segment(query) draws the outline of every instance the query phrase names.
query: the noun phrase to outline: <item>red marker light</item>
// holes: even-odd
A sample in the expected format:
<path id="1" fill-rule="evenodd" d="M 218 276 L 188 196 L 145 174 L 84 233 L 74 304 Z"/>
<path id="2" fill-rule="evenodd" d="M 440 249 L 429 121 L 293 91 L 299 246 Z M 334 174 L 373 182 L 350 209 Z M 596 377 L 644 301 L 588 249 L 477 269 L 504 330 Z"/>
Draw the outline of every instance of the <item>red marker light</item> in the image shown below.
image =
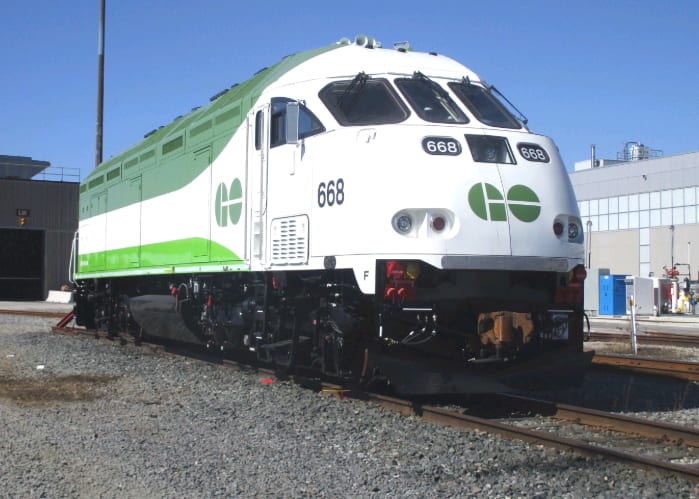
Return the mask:
<path id="1" fill-rule="evenodd" d="M 446 222 L 444 218 L 440 216 L 437 216 L 432 219 L 432 224 L 431 222 L 432 227 L 435 231 L 440 232 L 445 229 L 446 223 Z"/>
<path id="2" fill-rule="evenodd" d="M 386 277 L 389 278 L 398 279 L 402 278 L 405 271 L 405 266 L 403 263 L 396 261 L 388 261 L 386 269 L 387 267 Z"/>

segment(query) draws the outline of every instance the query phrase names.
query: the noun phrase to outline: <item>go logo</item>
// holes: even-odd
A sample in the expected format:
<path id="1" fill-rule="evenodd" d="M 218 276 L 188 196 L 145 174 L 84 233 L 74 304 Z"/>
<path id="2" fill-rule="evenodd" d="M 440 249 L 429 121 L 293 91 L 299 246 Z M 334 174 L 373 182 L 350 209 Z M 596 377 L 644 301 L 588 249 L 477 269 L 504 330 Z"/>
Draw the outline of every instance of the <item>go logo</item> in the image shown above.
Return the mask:
<path id="1" fill-rule="evenodd" d="M 229 190 L 224 183 L 219 184 L 216 195 L 215 204 L 215 215 L 217 224 L 221 227 L 227 227 L 229 217 L 232 224 L 236 225 L 240 219 L 242 211 L 242 185 L 239 179 L 237 178 L 232 181 Z"/>
<path id="2" fill-rule="evenodd" d="M 469 205 L 475 214 L 480 218 L 487 221 L 507 221 L 507 208 L 515 218 L 523 222 L 532 222 L 539 217 L 541 210 L 540 200 L 535 192 L 528 187 L 520 184 L 512 186 L 508 191 L 506 199 L 498 188 L 488 183 L 480 183 L 472 186 L 468 193 L 468 199 Z"/>

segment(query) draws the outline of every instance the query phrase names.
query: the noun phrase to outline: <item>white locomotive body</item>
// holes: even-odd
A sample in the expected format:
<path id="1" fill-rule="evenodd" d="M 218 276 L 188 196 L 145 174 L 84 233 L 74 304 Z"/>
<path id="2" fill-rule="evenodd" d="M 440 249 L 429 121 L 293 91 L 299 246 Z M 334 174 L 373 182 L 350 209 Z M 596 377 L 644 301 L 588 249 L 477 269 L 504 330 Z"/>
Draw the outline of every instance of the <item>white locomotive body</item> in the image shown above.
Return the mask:
<path id="1" fill-rule="evenodd" d="M 439 54 L 382 49 L 371 38 L 362 38 L 290 57 L 146 138 L 144 142 L 99 167 L 82 185 L 77 269 L 76 317 L 85 326 L 122 330 L 134 321 L 147 333 L 232 350 L 253 351 L 262 360 L 290 367 L 311 367 L 330 375 L 358 379 L 387 379 L 404 391 L 483 391 L 527 373 L 546 373 L 580 364 L 582 344 L 583 233 L 574 194 L 556 146 L 551 139 L 529 132 L 525 120 L 514 117 L 496 91 L 463 65 Z M 417 382 L 410 373 L 416 363 L 427 365 Z M 181 322 L 163 321 L 168 314 Z"/>

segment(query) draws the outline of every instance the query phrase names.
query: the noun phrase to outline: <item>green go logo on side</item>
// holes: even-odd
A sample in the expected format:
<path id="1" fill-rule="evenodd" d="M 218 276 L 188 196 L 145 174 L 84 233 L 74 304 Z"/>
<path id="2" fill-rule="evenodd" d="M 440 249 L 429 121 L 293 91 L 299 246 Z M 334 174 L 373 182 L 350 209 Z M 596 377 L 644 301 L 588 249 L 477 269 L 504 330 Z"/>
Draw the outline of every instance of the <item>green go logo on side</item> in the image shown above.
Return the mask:
<path id="1" fill-rule="evenodd" d="M 230 218 L 231 224 L 236 225 L 240 219 L 242 212 L 242 185 L 239 179 L 237 178 L 232 181 L 229 190 L 224 183 L 219 184 L 216 195 L 215 204 L 215 216 L 218 226 L 222 227 L 226 227 Z"/>
<path id="2" fill-rule="evenodd" d="M 480 218 L 487 221 L 507 221 L 507 208 L 514 217 L 523 222 L 532 222 L 539 217 L 541 210 L 540 201 L 536 193 L 528 187 L 520 184 L 512 186 L 508 191 L 505 198 L 498 188 L 488 183 L 480 183 L 472 186 L 468 193 L 468 199 L 469 205 L 475 214 Z"/>

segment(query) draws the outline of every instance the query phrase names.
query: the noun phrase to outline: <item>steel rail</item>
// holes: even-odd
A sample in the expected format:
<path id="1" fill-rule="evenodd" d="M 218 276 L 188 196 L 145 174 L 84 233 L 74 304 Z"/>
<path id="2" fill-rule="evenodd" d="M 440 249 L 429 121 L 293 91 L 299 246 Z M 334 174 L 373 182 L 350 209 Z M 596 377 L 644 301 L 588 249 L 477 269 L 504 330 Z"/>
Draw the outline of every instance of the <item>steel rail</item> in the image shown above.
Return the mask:
<path id="1" fill-rule="evenodd" d="M 503 397 L 521 403 L 527 404 L 549 414 L 554 418 L 606 429 L 618 432 L 627 433 L 652 438 L 677 445 L 685 445 L 693 447 L 699 447 L 699 429 L 692 428 L 670 423 L 614 413 L 606 412 L 588 408 L 553 402 L 511 394 L 504 394 Z"/>
<path id="2" fill-rule="evenodd" d="M 369 400 L 387 408 L 406 415 L 419 416 L 426 421 L 461 429 L 475 429 L 506 438 L 520 440 L 529 443 L 573 451 L 590 456 L 600 456 L 637 467 L 670 474 L 694 481 L 699 482 L 699 467 L 677 464 L 645 456 L 637 455 L 612 448 L 598 446 L 579 440 L 559 436 L 546 432 L 535 431 L 510 425 L 496 421 L 462 414 L 447 409 L 418 404 L 408 401 L 376 394 L 362 394 L 359 398 Z M 354 396 L 351 392 L 345 396 Z"/>
<path id="3" fill-rule="evenodd" d="M 5 315 L 13 315 L 32 316 L 41 317 L 58 318 L 62 318 L 66 316 L 66 312 L 35 311 L 25 310 L 0 309 L 0 314 Z"/>
<path id="4" fill-rule="evenodd" d="M 601 354 L 596 353 L 593 357 L 592 364 L 610 366 L 642 373 L 679 378 L 690 381 L 699 381 L 699 363 L 695 362 L 653 359 L 647 358 L 631 357 L 619 355 Z"/>
<path id="5" fill-rule="evenodd" d="M 699 346 L 699 336 L 693 336 L 689 334 L 684 334 L 653 332 L 648 331 L 637 334 L 636 338 L 639 343 L 650 344 L 661 344 L 667 346 Z M 593 341 L 630 341 L 630 333 L 610 332 L 598 332 L 591 332 L 590 339 Z"/>

